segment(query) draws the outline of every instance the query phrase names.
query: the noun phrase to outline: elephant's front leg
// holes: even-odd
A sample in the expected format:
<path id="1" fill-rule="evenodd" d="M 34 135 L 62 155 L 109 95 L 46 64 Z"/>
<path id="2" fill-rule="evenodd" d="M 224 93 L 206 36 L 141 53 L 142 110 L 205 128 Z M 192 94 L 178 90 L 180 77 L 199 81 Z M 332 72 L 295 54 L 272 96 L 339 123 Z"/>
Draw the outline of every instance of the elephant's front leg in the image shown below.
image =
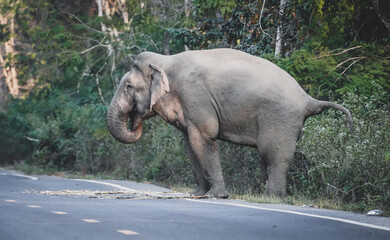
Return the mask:
<path id="1" fill-rule="evenodd" d="M 228 193 L 225 188 L 219 157 L 215 140 L 210 139 L 207 133 L 201 133 L 197 128 L 193 126 L 188 128 L 188 134 L 190 146 L 195 154 L 197 161 L 198 162 L 192 165 L 198 165 L 201 169 L 194 169 L 198 172 L 199 170 L 208 184 L 210 189 L 206 194 L 206 196 L 211 197 L 225 198 L 228 197 Z M 202 177 L 198 177 L 198 179 L 202 179 Z M 197 178 L 196 174 L 194 178 Z"/>
<path id="2" fill-rule="evenodd" d="M 197 185 L 197 187 L 191 194 L 191 195 L 200 196 L 204 196 L 210 189 L 210 185 L 208 181 L 203 175 L 202 169 L 199 161 L 196 155 L 191 146 L 188 136 L 185 136 L 184 139 L 186 151 L 191 164 L 192 169 L 195 181 Z"/>

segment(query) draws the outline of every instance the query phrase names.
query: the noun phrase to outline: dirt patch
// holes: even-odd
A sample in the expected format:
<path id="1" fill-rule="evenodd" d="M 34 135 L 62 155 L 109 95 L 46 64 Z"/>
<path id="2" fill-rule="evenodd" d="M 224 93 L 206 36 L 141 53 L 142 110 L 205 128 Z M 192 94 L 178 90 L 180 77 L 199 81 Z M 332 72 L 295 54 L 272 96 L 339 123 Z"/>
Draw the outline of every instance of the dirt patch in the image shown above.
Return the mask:
<path id="1" fill-rule="evenodd" d="M 205 196 L 192 196 L 188 194 L 183 193 L 171 192 L 160 192 L 138 191 L 103 191 L 81 190 L 67 190 L 47 191 L 25 190 L 24 193 L 29 193 L 46 195 L 61 196 L 81 197 L 85 197 L 99 199 L 182 199 L 186 198 L 193 199 L 199 199 L 208 198 Z"/>

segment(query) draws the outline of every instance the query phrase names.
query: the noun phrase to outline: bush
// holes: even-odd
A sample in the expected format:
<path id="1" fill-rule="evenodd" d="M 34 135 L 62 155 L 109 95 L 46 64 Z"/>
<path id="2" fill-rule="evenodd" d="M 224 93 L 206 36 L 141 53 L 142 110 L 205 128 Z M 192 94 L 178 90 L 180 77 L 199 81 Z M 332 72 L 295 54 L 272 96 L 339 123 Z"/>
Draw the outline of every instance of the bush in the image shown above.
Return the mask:
<path id="1" fill-rule="evenodd" d="M 276 58 L 272 55 L 262 55 L 266 58 L 272 61 L 294 77 L 303 88 L 312 96 L 316 96 L 316 98 L 328 99 L 330 91 L 339 99 L 345 94 L 351 92 L 361 96 L 369 96 L 372 94 L 382 94 L 382 98 L 378 100 L 389 104 L 390 84 L 389 78 L 390 76 L 389 61 L 387 57 L 390 53 L 390 46 L 379 46 L 374 43 L 368 44 L 359 42 L 355 43 L 359 45 L 350 48 L 351 50 L 341 54 L 342 50 L 336 50 L 330 51 L 326 48 L 320 47 L 315 41 L 311 41 L 306 47 L 295 51 L 287 58 Z M 387 95 L 381 93 L 387 91 Z"/>
<path id="2" fill-rule="evenodd" d="M 289 173 L 290 182 L 289 189 L 291 193 L 296 193 L 312 198 L 322 197 L 329 198 L 336 202 L 358 203 L 363 211 L 367 206 L 380 206 L 386 209 L 390 209 L 390 132 L 385 129 L 390 129 L 390 105 L 385 105 L 377 100 L 382 98 L 381 94 L 368 97 L 359 97 L 352 94 L 347 94 L 342 103 L 345 107 L 349 108 L 353 115 L 355 131 L 354 137 L 350 135 L 343 123 L 343 118 L 336 117 L 341 114 L 335 111 L 330 111 L 318 116 L 309 118 L 305 125 L 302 139 L 298 143 L 297 151 L 301 156 L 295 159 Z"/>
<path id="3" fill-rule="evenodd" d="M 25 119 L 21 113 L 24 112 L 24 106 L 18 101 L 12 102 L 12 107 L 7 113 L 0 111 L 0 157 L 0 165 L 6 165 L 16 161 L 21 161 L 32 153 L 34 145 L 34 142 L 29 141 L 28 138 L 29 136 L 25 133 L 30 130 L 30 126 L 29 122 Z"/>
<path id="4" fill-rule="evenodd" d="M 14 100 L 9 107 L 7 114 L 0 113 L 0 124 L 5 127 L 1 129 L 0 146 L 0 151 L 2 155 L 2 164 L 9 164 L 18 160 L 24 160 L 26 164 L 48 171 L 63 171 L 80 172 L 84 174 L 109 175 L 115 178 L 128 179 L 139 181 L 148 180 L 191 184 L 193 180 L 189 163 L 185 155 L 181 133 L 167 124 L 161 118 L 156 118 L 146 121 L 144 125 L 144 133 L 140 141 L 135 144 L 125 145 L 118 142 L 109 134 L 106 125 L 107 106 L 95 103 L 91 100 L 76 101 L 71 95 L 57 90 L 46 90 L 34 97 L 38 101 L 26 100 Z"/>
<path id="5" fill-rule="evenodd" d="M 257 149 L 253 148 L 235 145 L 225 142 L 219 141 L 219 149 L 222 167 L 226 184 L 229 191 L 237 193 L 259 193 L 263 191 L 265 187 L 261 182 L 260 173 L 260 156 Z"/>

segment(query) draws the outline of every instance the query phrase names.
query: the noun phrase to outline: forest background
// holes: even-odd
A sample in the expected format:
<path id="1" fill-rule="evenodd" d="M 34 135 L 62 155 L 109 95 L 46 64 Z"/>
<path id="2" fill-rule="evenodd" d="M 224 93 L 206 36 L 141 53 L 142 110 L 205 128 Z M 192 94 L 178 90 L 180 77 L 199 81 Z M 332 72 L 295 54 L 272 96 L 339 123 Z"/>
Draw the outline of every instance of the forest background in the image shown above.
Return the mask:
<path id="1" fill-rule="evenodd" d="M 346 210 L 365 211 L 370 208 L 380 208 L 390 214 L 390 0 L 261 0 L 255 1 L 187 0 L 0 0 L 0 165 L 13 166 L 28 172 L 43 173 L 58 171 L 121 179 L 158 182 L 167 185 L 193 186 L 194 182 L 189 163 L 185 155 L 181 133 L 157 117 L 144 123 L 144 133 L 140 141 L 131 145 L 123 145 L 112 138 L 106 128 L 106 114 L 108 106 L 122 75 L 129 70 L 136 55 L 144 51 L 172 54 L 189 50 L 229 47 L 269 59 L 291 74 L 310 95 L 318 99 L 332 100 L 349 108 L 354 118 L 355 135 L 349 134 L 342 114 L 330 110 L 307 121 L 288 175 L 288 202 L 294 203 L 299 198 L 342 205 Z M 225 180 L 230 191 L 237 194 L 259 194 L 265 190 L 260 181 L 259 158 L 255 149 L 218 142 Z"/>

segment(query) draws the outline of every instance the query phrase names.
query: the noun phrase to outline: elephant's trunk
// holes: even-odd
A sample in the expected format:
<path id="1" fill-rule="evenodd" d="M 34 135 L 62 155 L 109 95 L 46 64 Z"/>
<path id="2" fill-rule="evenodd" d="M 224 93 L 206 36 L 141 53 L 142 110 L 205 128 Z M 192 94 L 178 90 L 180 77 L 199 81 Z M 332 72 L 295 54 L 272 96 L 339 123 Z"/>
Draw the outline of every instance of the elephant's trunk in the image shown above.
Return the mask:
<path id="1" fill-rule="evenodd" d="M 143 128 L 142 125 L 142 120 L 140 116 L 135 112 L 125 112 L 121 111 L 117 104 L 112 103 L 109 108 L 107 116 L 107 123 L 108 129 L 112 136 L 119 141 L 123 143 L 133 143 L 137 141 L 141 137 Z M 131 131 L 127 127 L 127 123 L 129 116 L 132 124 Z"/>

